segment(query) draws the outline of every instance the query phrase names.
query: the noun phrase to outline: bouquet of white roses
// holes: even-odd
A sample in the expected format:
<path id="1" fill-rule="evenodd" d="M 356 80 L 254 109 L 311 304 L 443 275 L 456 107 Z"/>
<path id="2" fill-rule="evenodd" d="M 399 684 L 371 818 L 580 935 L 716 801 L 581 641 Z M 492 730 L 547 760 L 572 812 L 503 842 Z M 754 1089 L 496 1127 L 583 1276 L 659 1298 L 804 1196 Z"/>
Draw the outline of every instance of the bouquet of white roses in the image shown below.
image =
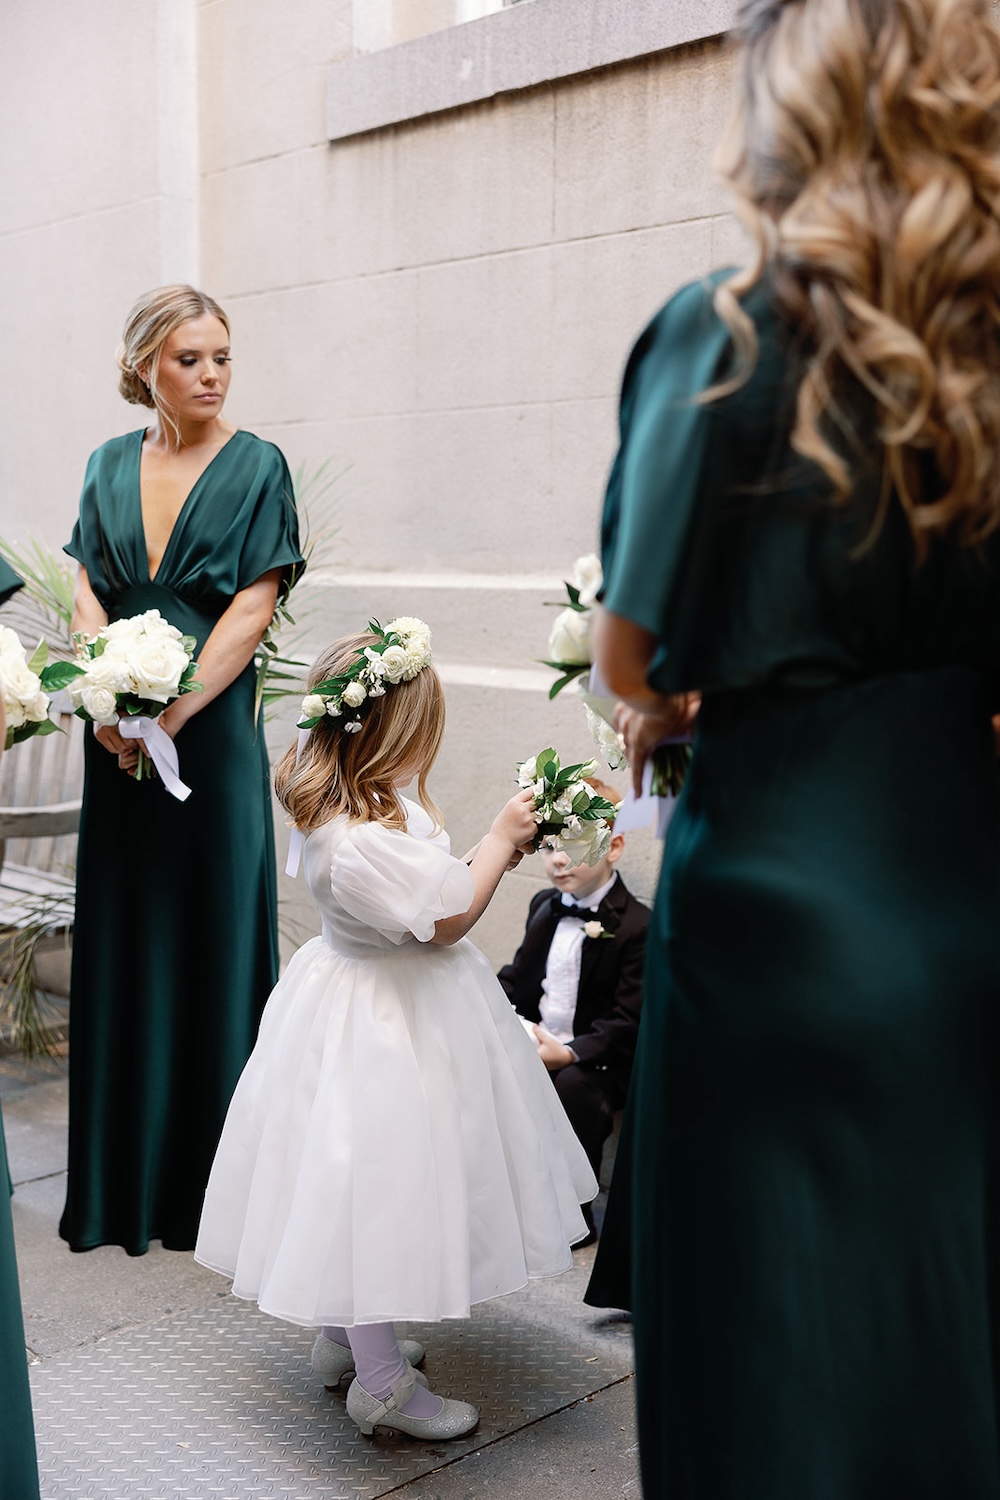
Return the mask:
<path id="1" fill-rule="evenodd" d="M 592 738 L 612 771 L 627 768 L 628 762 L 623 743 L 612 723 L 614 700 L 591 692 L 580 680 L 586 675 L 589 684 L 592 668 L 590 641 L 591 612 L 603 583 L 601 563 L 595 554 L 576 559 L 571 580 L 565 582 L 568 600 L 551 628 L 548 645 L 549 657 L 544 663 L 561 673 L 548 692 L 551 700 L 571 682 L 583 702 Z M 689 739 L 660 743 L 652 753 L 651 795 L 662 798 L 678 796 L 683 786 L 692 752 Z"/>
<path id="2" fill-rule="evenodd" d="M 29 659 L 18 635 L 8 627 L 0 626 L 0 682 L 6 726 L 5 749 L 36 734 L 45 734 L 57 731 L 58 727 L 49 716 L 49 697 L 47 689 L 53 668 L 47 667 L 48 647 L 43 640 Z"/>
<path id="3" fill-rule="evenodd" d="M 594 760 L 563 767 L 555 750 L 547 747 L 536 756 L 519 764 L 517 771 L 518 785 L 534 792 L 534 814 L 538 829 L 533 843 L 536 849 L 545 846 L 562 850 L 573 865 L 595 865 L 609 848 L 616 807 L 586 784 L 584 777 L 596 775 L 598 767 Z"/>
<path id="4" fill-rule="evenodd" d="M 193 680 L 198 667 L 193 658 L 196 641 L 169 623 L 156 609 L 110 623 L 89 640 L 80 635 L 75 636 L 76 659 L 53 668 L 79 716 L 100 725 L 116 725 L 123 737 L 141 741 L 136 780 L 150 776 L 150 760 L 171 792 L 182 801 L 191 791 L 178 778 L 176 746 L 155 720 L 168 704 L 184 693 L 203 690 L 201 684 Z"/>

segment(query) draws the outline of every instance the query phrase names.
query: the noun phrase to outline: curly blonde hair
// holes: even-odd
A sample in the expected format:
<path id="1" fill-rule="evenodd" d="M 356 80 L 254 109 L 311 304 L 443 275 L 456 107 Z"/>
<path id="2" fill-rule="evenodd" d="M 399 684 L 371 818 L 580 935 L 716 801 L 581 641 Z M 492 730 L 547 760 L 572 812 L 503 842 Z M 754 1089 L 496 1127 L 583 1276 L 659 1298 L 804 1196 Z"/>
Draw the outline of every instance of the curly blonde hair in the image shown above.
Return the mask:
<path id="1" fill-rule="evenodd" d="M 952 532 L 967 546 L 980 542 L 1000 525 L 1000 74 L 1000 36 L 987 0 L 744 0 L 738 30 L 742 45 L 742 96 L 717 160 L 757 248 L 754 263 L 718 286 L 714 306 L 733 336 L 737 357 L 733 377 L 716 389 L 732 389 L 750 376 L 757 354 L 755 329 L 740 300 L 765 275 L 779 311 L 803 334 L 808 354 L 798 388 L 792 447 L 825 470 L 839 499 L 849 496 L 860 443 L 849 409 L 858 389 L 866 394 L 883 454 L 882 495 L 870 534 L 875 537 L 894 498 L 903 509 L 920 559 L 931 536 Z"/>
<path id="2" fill-rule="evenodd" d="M 338 726 L 338 718 L 324 718 L 310 731 L 301 756 L 296 742 L 290 745 L 274 769 L 274 787 L 278 800 L 304 834 L 342 813 L 354 821 L 374 821 L 399 830 L 406 827 L 406 813 L 395 787 L 405 776 L 416 776 L 418 799 L 439 831 L 442 825 L 441 813 L 427 791 L 426 780 L 441 743 L 445 720 L 444 694 L 438 673 L 428 664 L 411 679 L 388 687 L 384 695 L 371 701 L 358 733 L 349 733 Z M 316 685 L 347 670 L 360 650 L 378 642 L 379 636 L 365 632 L 341 638 L 325 650 L 312 666 L 308 681 L 310 693 Z"/>

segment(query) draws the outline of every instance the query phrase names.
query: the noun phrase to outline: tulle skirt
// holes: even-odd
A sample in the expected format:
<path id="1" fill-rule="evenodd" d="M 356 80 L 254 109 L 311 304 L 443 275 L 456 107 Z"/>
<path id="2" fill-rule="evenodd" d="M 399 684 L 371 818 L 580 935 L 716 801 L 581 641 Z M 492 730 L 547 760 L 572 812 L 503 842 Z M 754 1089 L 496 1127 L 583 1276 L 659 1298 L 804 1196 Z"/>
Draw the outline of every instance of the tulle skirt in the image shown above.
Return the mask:
<path id="1" fill-rule="evenodd" d="M 298 951 L 268 1001 L 254 1051 L 235 1091 L 208 1184 L 195 1255 L 198 1261 L 233 1278 L 233 1291 L 270 1314 L 304 1326 L 465 1317 L 473 1305 L 569 1268 L 572 1244 L 588 1233 L 579 1205 L 595 1197 L 598 1185 L 545 1070 L 484 956 L 467 939 L 450 948 L 410 943 L 392 953 L 354 959 L 337 953 L 319 936 Z"/>

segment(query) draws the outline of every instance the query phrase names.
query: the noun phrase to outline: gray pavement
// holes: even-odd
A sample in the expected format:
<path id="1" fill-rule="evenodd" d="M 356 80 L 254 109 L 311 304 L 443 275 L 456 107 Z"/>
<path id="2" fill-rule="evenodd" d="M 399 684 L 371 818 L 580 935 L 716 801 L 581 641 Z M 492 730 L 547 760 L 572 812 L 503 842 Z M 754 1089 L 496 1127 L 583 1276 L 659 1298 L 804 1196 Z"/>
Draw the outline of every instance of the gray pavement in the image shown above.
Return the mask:
<path id="1" fill-rule="evenodd" d="M 482 1414 L 477 1431 L 453 1443 L 431 1444 L 382 1433 L 365 1440 L 346 1416 L 342 1393 L 326 1393 L 308 1367 L 311 1332 L 278 1322 L 232 1297 L 225 1279 L 156 1244 L 141 1258 L 108 1246 L 74 1256 L 56 1235 L 65 1189 L 67 1066 L 66 1055 L 30 1063 L 10 1054 L 0 1056 L 0 1090 L 15 1192 L 13 1208 L 38 1446 L 42 1500 L 114 1496 L 114 1500 L 273 1497 L 300 1500 L 368 1500 L 391 1493 L 418 1500 L 534 1500 L 638 1498 L 630 1326 L 625 1316 L 589 1308 L 581 1301 L 595 1253 L 592 1246 L 575 1252 L 572 1271 L 476 1309 L 471 1320 L 403 1328 L 428 1346 L 426 1370 L 434 1389 L 475 1402 Z"/>

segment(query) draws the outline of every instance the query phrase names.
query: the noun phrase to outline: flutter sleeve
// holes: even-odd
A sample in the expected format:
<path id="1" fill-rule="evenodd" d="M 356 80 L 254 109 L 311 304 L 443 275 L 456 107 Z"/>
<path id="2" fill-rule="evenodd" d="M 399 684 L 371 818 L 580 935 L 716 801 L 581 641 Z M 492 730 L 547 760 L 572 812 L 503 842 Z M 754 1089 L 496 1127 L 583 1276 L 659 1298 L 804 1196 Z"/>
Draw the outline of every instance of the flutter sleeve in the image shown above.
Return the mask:
<path id="1" fill-rule="evenodd" d="M 249 485 L 249 500 L 253 507 L 240 552 L 236 588 L 240 590 L 252 584 L 266 572 L 277 567 L 282 569 L 280 593 L 283 597 L 304 571 L 305 563 L 300 547 L 299 525 L 292 478 L 283 454 L 274 444 L 259 442 L 256 455 L 257 471 Z"/>
<path id="2" fill-rule="evenodd" d="M 395 943 L 403 943 L 411 935 L 423 943 L 432 939 L 437 921 L 468 911 L 474 896 L 474 879 L 468 867 L 441 847 L 402 831 L 370 823 L 351 826 L 335 850 L 331 862 L 331 891 L 336 901 L 353 917 Z"/>
<path id="3" fill-rule="evenodd" d="M 661 644 L 649 671 L 650 682 L 662 692 L 677 691 L 690 685 L 684 679 L 702 617 L 712 531 L 712 496 L 705 492 L 704 479 L 715 434 L 715 405 L 697 400 L 717 379 L 730 350 L 729 334 L 712 307 L 713 281 L 690 284 L 677 293 L 648 325 L 631 352 L 623 380 L 620 407 L 620 442 L 607 485 L 602 522 L 603 604 L 654 635 Z"/>

